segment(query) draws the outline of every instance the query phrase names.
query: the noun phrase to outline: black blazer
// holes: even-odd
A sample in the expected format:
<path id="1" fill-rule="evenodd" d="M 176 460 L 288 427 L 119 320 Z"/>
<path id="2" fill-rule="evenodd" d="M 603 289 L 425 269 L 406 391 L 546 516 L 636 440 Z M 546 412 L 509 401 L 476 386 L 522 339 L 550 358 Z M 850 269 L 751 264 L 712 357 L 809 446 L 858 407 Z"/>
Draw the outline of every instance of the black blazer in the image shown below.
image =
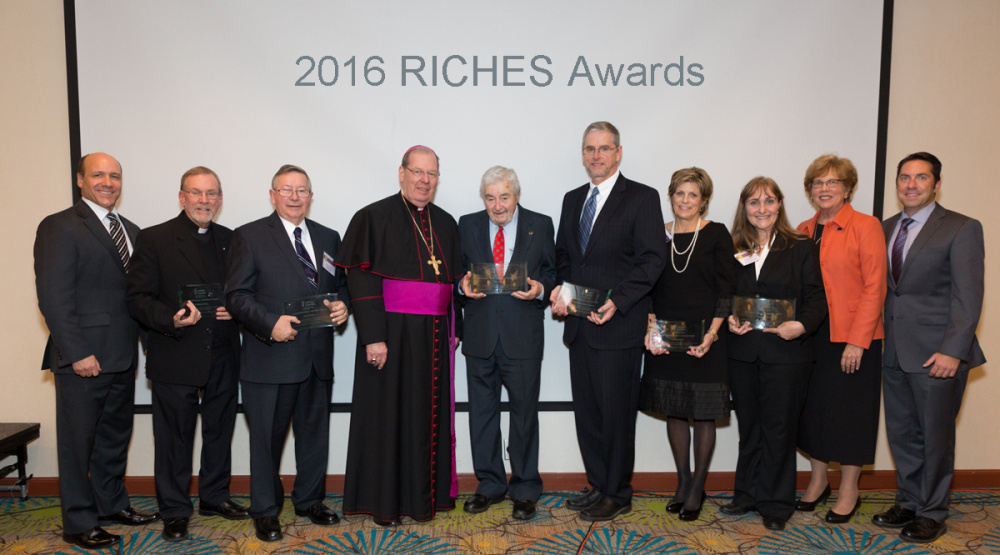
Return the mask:
<path id="1" fill-rule="evenodd" d="M 745 362 L 752 362 L 759 358 L 762 362 L 788 364 L 811 362 L 815 359 L 812 337 L 827 316 L 828 310 L 816 246 L 810 239 L 789 240 L 779 236 L 775 238 L 773 248 L 765 260 L 758 280 L 753 263 L 737 268 L 735 296 L 786 299 L 796 299 L 796 320 L 802 323 L 806 331 L 802 336 L 787 342 L 776 334 L 753 330 L 744 335 L 731 334 L 727 342 L 728 357 Z"/>
<path id="2" fill-rule="evenodd" d="M 291 241 L 275 211 L 270 216 L 241 226 L 233 234 L 226 284 L 226 306 L 235 319 L 243 325 L 240 373 L 242 380 L 273 384 L 298 383 L 307 379 L 314 367 L 319 379 L 330 380 L 333 376 L 333 329 L 329 327 L 300 331 L 293 341 L 278 343 L 270 338 L 271 331 L 282 314 L 284 301 L 325 293 L 337 293 L 341 301 L 350 306 L 344 270 L 338 266 L 332 275 L 324 265 L 324 253 L 331 262 L 341 242 L 337 232 L 308 219 L 304 220 L 311 237 L 316 259 L 314 263 L 319 275 L 318 290 L 314 292 L 309 284 Z"/>
<path id="3" fill-rule="evenodd" d="M 196 226 L 182 211 L 178 217 L 156 226 L 145 229 L 139 234 L 129 271 L 127 302 L 130 313 L 141 325 L 151 331 L 147 343 L 146 375 L 149 379 L 161 382 L 201 387 L 207 383 L 211 367 L 213 341 L 218 334 L 236 350 L 239 346 L 238 325 L 233 321 L 216 321 L 213 315 L 203 315 L 197 324 L 179 329 L 174 328 L 173 315 L 179 310 L 178 289 L 184 285 L 207 283 L 208 279 L 197 241 L 192 233 Z M 220 258 L 224 275 L 232 231 L 226 227 L 212 223 L 211 228 L 215 252 Z"/>
<path id="4" fill-rule="evenodd" d="M 542 358 L 544 343 L 543 318 L 549 295 L 554 287 L 556 278 L 554 246 L 554 226 L 550 217 L 530 211 L 519 204 L 516 243 L 509 263 L 527 262 L 527 276 L 542 283 L 544 289 L 541 298 L 531 301 L 523 301 L 508 295 L 491 295 L 481 299 L 470 299 L 460 295 L 464 310 L 464 333 L 462 345 L 462 354 L 485 359 L 493 353 L 498 341 L 507 346 L 505 353 L 513 359 Z M 458 224 L 461 241 L 463 274 L 471 269 L 471 263 L 492 263 L 492 239 L 489 233 L 489 219 L 486 210 L 461 217 Z"/>
<path id="5" fill-rule="evenodd" d="M 73 373 L 71 364 L 92 355 L 96 357 L 103 373 L 123 372 L 134 368 L 137 362 L 139 330 L 137 323 L 130 317 L 126 304 L 126 273 L 117 249 L 107 229 L 83 199 L 74 206 L 45 218 L 38 226 L 34 248 L 34 265 L 39 308 L 50 332 L 42 367 L 57 373 Z M 122 216 L 121 221 L 133 246 L 140 228 Z"/>
<path id="6" fill-rule="evenodd" d="M 572 344 L 582 332 L 589 346 L 596 349 L 618 349 L 632 347 L 642 347 L 650 305 L 647 295 L 663 270 L 668 253 L 664 233 L 664 225 L 659 195 L 655 189 L 630 180 L 620 174 L 593 226 L 586 253 L 580 252 L 578 230 L 582 210 L 590 189 L 589 183 L 567 193 L 564 197 L 556 242 L 557 283 L 568 282 L 578 285 L 612 290 L 611 299 L 616 305 L 616 314 L 600 328 L 586 319 L 571 316 L 566 318 L 563 339 L 566 344 Z"/>

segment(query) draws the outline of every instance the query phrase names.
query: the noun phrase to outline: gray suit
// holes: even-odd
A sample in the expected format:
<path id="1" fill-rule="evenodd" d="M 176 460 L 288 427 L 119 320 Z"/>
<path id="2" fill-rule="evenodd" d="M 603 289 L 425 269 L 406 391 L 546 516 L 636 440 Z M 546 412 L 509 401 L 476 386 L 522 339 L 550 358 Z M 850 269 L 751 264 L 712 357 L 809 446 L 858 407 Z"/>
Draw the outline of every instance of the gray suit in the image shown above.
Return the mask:
<path id="1" fill-rule="evenodd" d="M 955 423 L 968 377 L 968 370 L 984 363 L 985 358 L 975 335 L 983 303 L 984 287 L 984 238 L 980 222 L 936 205 L 919 232 L 904 259 L 898 283 L 893 279 L 890 267 L 885 305 L 885 334 L 883 381 L 887 436 L 897 469 L 897 505 L 940 523 L 946 518 L 948 497 L 954 469 Z M 930 377 L 923 365 L 936 352 L 961 360 L 956 376 L 946 379 Z M 901 215 L 897 215 L 882 223 L 890 254 L 892 247 L 892 236 Z"/>
<path id="2" fill-rule="evenodd" d="M 542 492 L 542 482 L 538 472 L 538 405 L 541 365 L 544 341 L 543 320 L 548 295 L 554 287 L 556 276 L 554 248 L 554 228 L 551 218 L 518 206 L 516 243 L 509 263 L 527 262 L 527 276 L 543 284 L 543 296 L 527 302 L 507 295 L 493 295 L 480 299 L 462 298 L 464 308 L 464 331 L 462 351 L 467 361 L 470 431 L 475 472 L 480 481 L 477 493 L 493 499 L 502 496 L 508 487 L 502 456 L 500 421 L 501 382 L 507 386 L 510 402 L 510 455 L 512 474 L 509 484 L 511 499 L 536 501 Z M 492 262 L 492 240 L 488 215 L 485 210 L 461 217 L 459 223 L 462 251 L 463 272 L 470 270 L 473 263 Z"/>
<path id="3" fill-rule="evenodd" d="M 126 272 L 117 249 L 107 229 L 89 205 L 81 199 L 74 206 L 45 218 L 39 225 L 34 246 L 34 263 L 39 307 L 50 333 L 42 368 L 51 369 L 55 376 L 58 462 L 64 534 L 76 534 L 98 526 L 98 516 L 114 514 L 130 505 L 122 479 L 125 474 L 128 445 L 132 432 L 138 325 L 130 316 L 126 304 Z M 102 368 L 99 376 L 84 378 L 74 374 L 72 363 L 94 356 Z M 121 217 L 125 231 L 134 245 L 139 228 Z"/>

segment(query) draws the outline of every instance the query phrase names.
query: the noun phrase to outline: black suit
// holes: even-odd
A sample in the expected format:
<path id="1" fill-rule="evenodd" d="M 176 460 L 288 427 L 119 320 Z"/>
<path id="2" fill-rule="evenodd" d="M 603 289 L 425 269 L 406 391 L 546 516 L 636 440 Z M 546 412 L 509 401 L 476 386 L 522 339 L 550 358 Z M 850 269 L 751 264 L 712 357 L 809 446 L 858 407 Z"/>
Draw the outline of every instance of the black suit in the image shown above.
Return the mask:
<path id="1" fill-rule="evenodd" d="M 542 283 L 543 291 L 539 299 L 524 301 L 505 294 L 476 299 L 461 298 L 464 302 L 464 332 L 462 351 L 467 360 L 470 432 L 475 472 L 480 481 L 477 493 L 492 498 L 500 497 L 509 489 L 502 454 L 503 450 L 500 426 L 501 384 L 506 385 L 510 402 L 510 457 L 512 474 L 509 484 L 511 498 L 536 501 L 542 492 L 542 482 L 538 470 L 538 402 L 544 338 L 543 320 L 547 299 L 555 284 L 554 228 L 550 218 L 518 206 L 516 242 L 510 260 L 504 264 L 527 263 L 527 277 Z M 490 222 L 486 210 L 461 217 L 459 225 L 462 249 L 463 272 L 470 271 L 472 263 L 492 263 L 493 237 L 490 233 Z"/>
<path id="2" fill-rule="evenodd" d="M 163 518 L 189 517 L 193 511 L 189 495 L 196 422 L 200 410 L 202 417 L 202 444 L 199 492 L 201 503 L 214 506 L 228 500 L 231 469 L 231 444 L 236 416 L 238 385 L 237 353 L 239 348 L 238 327 L 234 321 L 215 320 L 215 314 L 206 314 L 193 326 L 175 328 L 173 318 L 179 308 L 178 289 L 186 285 L 223 282 L 232 231 L 212 222 L 205 235 L 199 235 L 197 225 L 182 211 L 179 216 L 165 223 L 143 230 L 138 238 L 128 277 L 128 306 L 133 317 L 150 331 L 147 343 L 146 375 L 152 382 L 153 422 L 155 457 L 154 470 L 159 507 Z"/>
<path id="3" fill-rule="evenodd" d="M 887 436 L 897 471 L 896 504 L 940 523 L 947 517 L 949 493 L 954 470 L 955 422 L 960 408 L 970 369 L 985 363 L 985 357 L 975 334 L 982 308 L 984 293 L 984 237 L 980 222 L 937 205 L 930 213 L 906 254 L 897 284 L 889 270 L 885 312 L 886 337 L 883 372 L 885 416 Z M 931 378 L 923 365 L 936 352 L 960 359 L 958 370 L 952 378 Z M 898 214 L 882 223 L 890 254 L 892 247 L 892 237 L 900 218 Z"/>
<path id="4" fill-rule="evenodd" d="M 752 330 L 742 336 L 733 334 L 728 339 L 729 371 L 731 390 L 738 421 L 740 441 L 733 502 L 743 507 L 756 506 L 761 515 L 787 520 L 794 511 L 795 496 L 797 427 L 815 357 L 812 338 L 828 313 L 817 249 L 811 239 L 791 240 L 777 236 L 757 278 L 753 262 L 737 269 L 736 296 L 796 300 L 795 319 L 805 327 L 805 334 L 787 341 L 775 334 Z"/>
<path id="5" fill-rule="evenodd" d="M 589 183 L 565 194 L 556 242 L 556 261 L 559 282 L 610 290 L 617 311 L 602 327 L 578 317 L 566 317 L 563 339 L 570 349 L 570 366 L 577 434 L 588 479 L 596 490 L 620 504 L 629 503 L 633 492 L 630 480 L 634 464 L 635 430 L 643 341 L 650 305 L 647 295 L 663 270 L 667 254 L 659 195 L 655 190 L 620 175 L 592 227 L 586 252 L 581 252 L 578 231 L 581 214 L 590 190 Z"/>
<path id="6" fill-rule="evenodd" d="M 338 267 L 332 275 L 324 261 L 332 261 L 340 244 L 338 232 L 306 219 L 301 225 L 307 226 L 312 241 L 318 278 L 318 290 L 311 287 L 280 217 L 275 214 L 237 228 L 233 237 L 226 284 L 227 309 L 243 326 L 240 372 L 244 409 L 250 427 L 251 471 L 251 515 L 255 518 L 279 515 L 284 495 L 278 473 L 282 448 L 291 421 L 295 437 L 297 474 L 291 500 L 297 509 L 305 510 L 324 499 L 329 437 L 329 405 L 332 393 L 334 340 L 332 327 L 301 330 L 292 341 L 277 343 L 269 335 L 282 314 L 284 301 L 326 293 L 337 293 L 340 301 L 350 305 L 344 272 Z"/>
<path id="7" fill-rule="evenodd" d="M 113 514 L 129 506 L 128 494 L 123 483 L 133 420 L 135 370 L 137 359 L 138 326 L 130 316 L 125 302 L 126 274 L 121 258 L 107 229 L 88 204 L 82 199 L 73 207 L 45 218 L 38 227 L 34 249 L 36 286 L 40 309 L 50 333 L 42 368 L 55 373 L 58 460 L 64 534 L 77 534 L 98 526 L 98 516 Z M 82 378 L 74 373 L 71 364 L 94 355 L 102 368 L 98 377 Z M 121 217 L 130 241 L 134 243 L 139 227 Z"/>

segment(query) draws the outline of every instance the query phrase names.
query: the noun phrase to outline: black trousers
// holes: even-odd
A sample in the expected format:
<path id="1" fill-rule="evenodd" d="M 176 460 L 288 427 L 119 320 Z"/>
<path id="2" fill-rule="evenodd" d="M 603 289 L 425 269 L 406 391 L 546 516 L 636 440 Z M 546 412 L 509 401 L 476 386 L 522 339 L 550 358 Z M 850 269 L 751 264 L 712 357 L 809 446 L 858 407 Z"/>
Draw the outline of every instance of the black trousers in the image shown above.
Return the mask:
<path id="1" fill-rule="evenodd" d="M 231 445 L 236 418 L 239 381 L 237 354 L 230 346 L 213 348 L 209 381 L 202 387 L 152 381 L 152 411 L 155 455 L 154 460 L 155 480 L 158 505 L 163 518 L 188 517 L 194 512 L 189 494 L 197 418 L 200 410 L 202 417 L 202 441 L 198 489 L 201 504 L 218 505 L 230 498 L 231 459 Z"/>
<path id="2" fill-rule="evenodd" d="M 796 444 L 799 420 L 806 394 L 813 363 L 795 364 L 774 364 L 757 361 L 750 363 L 729 359 L 730 385 L 737 419 L 740 440 L 733 502 L 742 507 L 755 506 L 761 515 L 787 520 L 794 514 L 796 473 Z"/>
<path id="3" fill-rule="evenodd" d="M 607 350 L 592 349 L 581 336 L 569 347 L 571 384 L 578 441 L 588 480 L 596 490 L 620 504 L 630 503 L 633 491 L 631 483 L 635 454 L 635 431 L 638 403 L 642 354 L 642 348 Z"/>
<path id="4" fill-rule="evenodd" d="M 103 372 L 96 377 L 84 378 L 72 373 L 55 373 L 57 445 L 58 463 L 63 530 L 64 534 L 77 534 L 98 526 L 98 516 L 113 514 L 128 507 L 130 502 L 123 480 L 126 470 L 128 446 L 132 435 L 134 407 L 135 371 L 131 369 L 120 373 Z"/>
<path id="5" fill-rule="evenodd" d="M 284 491 L 279 475 L 279 470 L 283 448 L 290 424 L 294 434 L 296 475 L 291 498 L 295 508 L 303 510 L 324 499 L 329 448 L 329 405 L 332 394 L 333 380 L 320 380 L 314 370 L 304 382 L 290 384 L 271 384 L 241 381 L 244 411 L 249 425 L 251 479 L 251 517 L 278 516 L 283 506 Z"/>
<path id="6" fill-rule="evenodd" d="M 537 501 L 542 491 L 542 482 L 538 469 L 539 436 L 538 403 L 540 387 L 541 359 L 511 359 L 498 342 L 494 353 L 487 359 L 466 356 L 468 385 L 470 434 L 474 471 L 480 483 L 475 493 L 492 498 L 500 497 L 509 490 L 511 499 Z M 503 450 L 500 420 L 501 389 L 507 387 L 509 402 L 509 447 L 511 478 L 508 482 L 502 454 Z"/>

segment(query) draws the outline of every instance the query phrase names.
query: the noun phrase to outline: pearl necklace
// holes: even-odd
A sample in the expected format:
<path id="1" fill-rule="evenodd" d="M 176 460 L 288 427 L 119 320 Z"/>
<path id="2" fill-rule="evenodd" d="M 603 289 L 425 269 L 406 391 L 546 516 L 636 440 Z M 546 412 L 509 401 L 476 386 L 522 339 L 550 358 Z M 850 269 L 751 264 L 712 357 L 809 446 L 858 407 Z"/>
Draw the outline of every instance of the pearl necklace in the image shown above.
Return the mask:
<path id="1" fill-rule="evenodd" d="M 682 251 L 677 250 L 674 234 L 674 230 L 676 221 L 671 222 L 670 234 L 671 238 L 671 263 L 673 268 L 676 273 L 683 273 L 687 268 L 693 254 L 693 249 L 697 241 L 701 226 L 701 220 L 699 215 L 692 240 L 688 247 Z M 674 259 L 675 255 L 679 256 L 683 256 L 687 253 L 687 257 L 683 269 L 678 269 Z"/>

